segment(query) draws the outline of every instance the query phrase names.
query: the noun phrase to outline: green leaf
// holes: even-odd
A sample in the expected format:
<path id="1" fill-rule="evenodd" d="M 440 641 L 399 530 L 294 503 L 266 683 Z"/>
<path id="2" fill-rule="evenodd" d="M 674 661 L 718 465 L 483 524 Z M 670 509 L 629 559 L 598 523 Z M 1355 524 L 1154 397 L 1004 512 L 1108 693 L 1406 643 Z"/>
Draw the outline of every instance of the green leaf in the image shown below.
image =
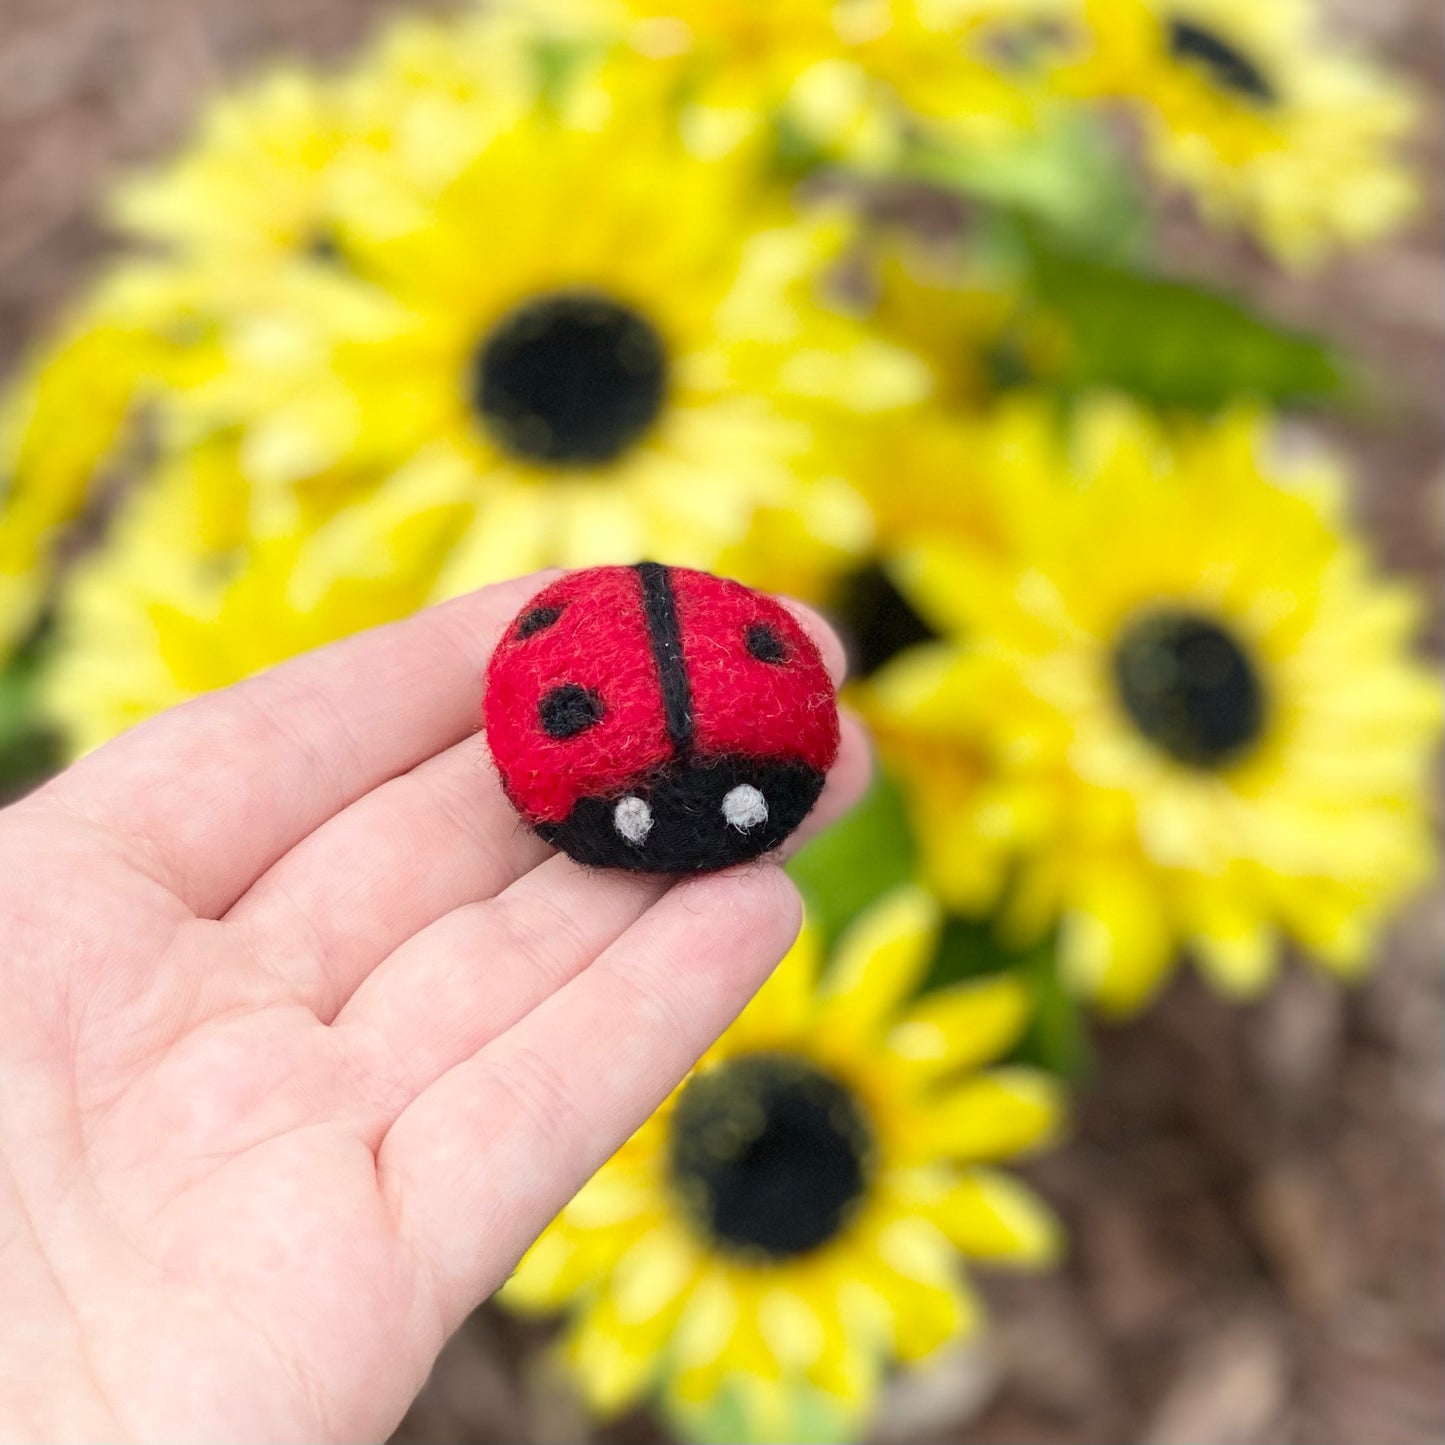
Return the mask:
<path id="1" fill-rule="evenodd" d="M 1036 1004 L 1027 1029 L 1008 1056 L 1010 1062 L 1034 1065 L 1073 1083 L 1088 1075 L 1092 1067 L 1092 1052 L 1086 1017 L 1080 1000 L 1063 986 L 1058 974 L 1055 941 L 1051 936 L 1023 949 L 1006 947 L 997 937 L 993 920 L 953 916 L 946 920 L 932 968 L 920 991 L 924 993 L 976 978 L 1007 973 L 1015 974 L 1027 982 Z"/>
<path id="2" fill-rule="evenodd" d="M 1035 1066 L 1053 1074 L 1068 1083 L 1076 1085 L 1088 1079 L 1094 1071 L 1094 1051 L 1087 1010 L 1079 996 L 1064 986 L 1059 975 L 1056 950 L 1051 939 L 1047 945 L 1034 950 L 1021 965 L 1021 972 L 1029 979 L 1035 999 L 1035 1010 L 1027 1030 L 1011 1054 L 1011 1061 Z"/>
<path id="3" fill-rule="evenodd" d="M 1336 402 L 1354 389 L 1343 361 L 1323 340 L 1273 325 L 1231 298 L 1196 285 L 1150 274 L 1057 245 L 1035 230 L 1029 240 L 1029 289 L 1044 311 L 1058 318 L 1070 338 L 1071 357 L 1061 384 L 1065 390 L 1112 387 L 1159 406 L 1212 410 L 1244 397 L 1291 405 Z"/>
<path id="4" fill-rule="evenodd" d="M 884 894 L 917 878 L 917 854 L 899 784 L 880 772 L 865 798 L 849 815 L 803 848 L 787 867 L 806 898 L 810 917 L 830 945 L 850 922 Z M 1036 1001 L 1035 1014 L 1010 1059 L 1040 1067 L 1071 1082 L 1086 1076 L 1093 1067 L 1087 1020 L 1080 1002 L 1059 980 L 1052 936 L 1025 948 L 1009 948 L 998 939 L 992 919 L 951 916 L 945 920 L 937 952 L 921 993 L 969 979 L 1012 971 L 1028 980 Z"/>
<path id="5" fill-rule="evenodd" d="M 1026 969 L 1037 953 L 1048 945 L 1038 945 L 1021 950 L 1007 948 L 997 939 L 992 920 L 951 916 L 945 922 L 931 970 L 924 982 L 922 991 L 926 992 L 980 977 Z"/>
<path id="6" fill-rule="evenodd" d="M 865 797 L 852 812 L 801 850 L 788 864 L 788 870 L 804 894 L 811 919 L 830 942 L 858 914 L 886 892 L 916 877 L 916 854 L 901 792 L 895 783 L 880 773 Z"/>
<path id="7" fill-rule="evenodd" d="M 1116 144 L 1092 120 L 1074 114 L 1036 133 L 986 148 L 945 147 L 921 144 L 911 152 L 904 165 L 910 174 L 1009 215 L 1021 217 L 1090 252 L 1122 260 L 1140 255 L 1147 241 L 1146 215 L 1137 185 Z"/>
<path id="8" fill-rule="evenodd" d="M 13 660 L 0 675 L 0 805 L 13 801 L 59 770 L 63 763 L 61 740 L 40 715 L 34 696 L 35 662 L 27 654 Z"/>
<path id="9" fill-rule="evenodd" d="M 573 39 L 543 34 L 533 40 L 529 54 L 535 69 L 538 92 L 544 105 L 559 107 L 566 98 L 567 89 L 575 74 L 585 65 L 598 57 L 605 49 L 600 42 L 589 38 Z"/>
<path id="10" fill-rule="evenodd" d="M 836 158 L 784 110 L 774 115 L 772 123 L 774 145 L 771 158 L 771 178 L 776 182 L 790 184 L 835 163 Z"/>

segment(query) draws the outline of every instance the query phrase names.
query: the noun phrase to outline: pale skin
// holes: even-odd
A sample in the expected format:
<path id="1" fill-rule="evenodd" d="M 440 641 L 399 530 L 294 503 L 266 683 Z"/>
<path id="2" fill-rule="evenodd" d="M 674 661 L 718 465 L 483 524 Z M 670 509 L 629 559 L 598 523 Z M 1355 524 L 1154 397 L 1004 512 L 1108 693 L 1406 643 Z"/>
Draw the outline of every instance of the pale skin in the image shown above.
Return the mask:
<path id="1" fill-rule="evenodd" d="M 397 1424 L 448 1335 L 504 1278 L 544 1224 L 670 1090 L 767 976 L 797 934 L 800 900 L 774 860 L 687 882 L 584 870 L 523 831 L 501 793 L 476 725 L 482 669 L 499 631 L 547 576 L 500 585 L 322 650 L 162 715 L 101 748 L 0 817 L 0 1439 L 347 1441 L 382 1438 Z M 867 777 L 866 745 L 847 722 L 842 753 L 810 829 L 850 806 Z M 805 616 L 836 676 L 841 649 L 819 621 Z"/>

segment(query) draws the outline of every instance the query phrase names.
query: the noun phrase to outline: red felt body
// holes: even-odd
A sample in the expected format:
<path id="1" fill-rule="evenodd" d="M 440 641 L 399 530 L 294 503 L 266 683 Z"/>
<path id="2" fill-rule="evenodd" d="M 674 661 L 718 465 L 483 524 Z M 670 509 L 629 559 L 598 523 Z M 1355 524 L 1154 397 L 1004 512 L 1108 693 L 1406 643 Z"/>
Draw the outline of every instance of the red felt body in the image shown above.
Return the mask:
<path id="1" fill-rule="evenodd" d="M 658 676 L 653 664 L 636 572 L 615 566 L 570 574 L 545 589 L 528 604 L 517 621 L 539 607 L 560 607 L 560 615 L 551 626 L 533 636 L 520 637 L 515 621 L 494 651 L 487 673 L 483 720 L 489 746 L 511 800 L 527 818 L 540 821 L 561 821 L 579 797 L 609 794 L 619 780 L 661 765 L 670 755 Z M 538 713 L 539 700 L 553 687 L 570 683 L 582 685 L 602 698 L 607 708 L 600 723 L 575 738 L 553 739 L 543 730 Z"/>
<path id="2" fill-rule="evenodd" d="M 793 615 L 774 599 L 732 581 L 689 569 L 673 568 L 671 574 L 681 626 L 685 664 L 693 699 L 697 751 L 700 755 L 737 754 L 803 761 L 823 773 L 833 764 L 840 743 L 835 692 L 817 648 Z M 785 657 L 779 664 L 760 661 L 749 654 L 746 641 L 748 627 L 759 622 L 769 626 L 784 643 Z"/>
<path id="3" fill-rule="evenodd" d="M 644 608 L 639 573 L 633 567 L 602 567 L 567 575 L 535 596 L 503 635 L 487 671 L 482 719 L 494 761 L 513 805 L 531 822 L 560 822 L 581 798 L 615 798 L 669 763 L 676 753 L 667 730 L 661 683 Z M 834 689 L 816 647 L 795 618 L 775 600 L 728 580 L 673 567 L 668 572 L 674 594 L 692 706 L 695 759 L 724 754 L 802 762 L 825 773 L 837 756 L 839 731 Z M 603 701 L 602 719 L 577 736 L 559 740 L 546 734 L 539 715 L 540 700 L 552 689 L 568 684 L 585 687 Z M 747 649 L 748 628 L 766 624 L 784 644 L 781 662 L 759 662 Z M 521 622 L 539 608 L 559 608 L 556 621 L 525 637 Z"/>

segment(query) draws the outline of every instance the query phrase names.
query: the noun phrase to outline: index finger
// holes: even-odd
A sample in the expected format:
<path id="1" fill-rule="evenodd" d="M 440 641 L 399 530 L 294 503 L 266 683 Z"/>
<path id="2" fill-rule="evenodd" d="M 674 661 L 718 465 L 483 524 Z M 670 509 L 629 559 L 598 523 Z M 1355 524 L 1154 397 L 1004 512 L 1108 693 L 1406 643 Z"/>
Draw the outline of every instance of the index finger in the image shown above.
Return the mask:
<path id="1" fill-rule="evenodd" d="M 57 805 L 119 836 L 139 867 L 154 873 L 201 917 L 220 917 L 268 867 L 343 807 L 467 736 L 478 726 L 483 673 L 498 636 L 528 598 L 560 574 L 548 571 L 501 583 L 282 663 L 243 682 L 183 704 L 143 723 L 92 753 L 31 796 L 35 806 Z"/>

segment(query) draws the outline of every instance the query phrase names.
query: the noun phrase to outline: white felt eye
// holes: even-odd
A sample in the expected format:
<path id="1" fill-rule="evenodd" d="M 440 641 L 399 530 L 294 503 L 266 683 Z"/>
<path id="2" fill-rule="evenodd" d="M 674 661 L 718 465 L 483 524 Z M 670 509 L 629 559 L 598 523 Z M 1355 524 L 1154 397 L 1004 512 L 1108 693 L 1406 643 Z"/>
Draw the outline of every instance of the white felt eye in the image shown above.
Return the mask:
<path id="1" fill-rule="evenodd" d="M 639 846 L 645 841 L 653 826 L 653 815 L 649 806 L 643 799 L 629 795 L 618 802 L 614 810 L 614 828 L 629 843 Z"/>
<path id="2" fill-rule="evenodd" d="M 769 814 L 767 802 L 761 791 L 752 785 L 742 784 L 731 789 L 725 796 L 722 803 L 722 812 L 727 823 L 741 831 L 746 832 L 766 821 Z"/>

